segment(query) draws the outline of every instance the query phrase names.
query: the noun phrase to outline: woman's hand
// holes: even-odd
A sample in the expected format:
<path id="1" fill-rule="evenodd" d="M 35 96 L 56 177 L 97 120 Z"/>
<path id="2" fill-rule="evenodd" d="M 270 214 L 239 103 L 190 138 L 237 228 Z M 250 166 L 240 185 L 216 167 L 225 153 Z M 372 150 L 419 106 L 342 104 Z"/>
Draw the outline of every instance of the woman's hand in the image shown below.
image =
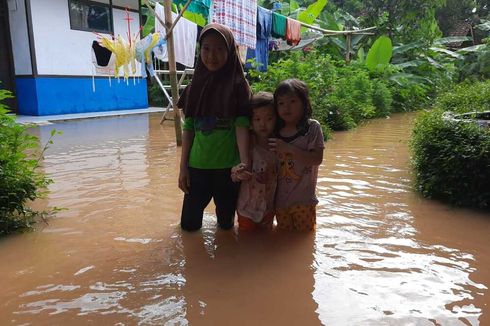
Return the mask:
<path id="1" fill-rule="evenodd" d="M 178 183 L 179 188 L 186 194 L 190 193 L 189 192 L 190 186 L 190 178 L 189 171 L 187 167 L 180 168 Z"/>
<path id="2" fill-rule="evenodd" d="M 241 163 L 231 169 L 231 178 L 233 182 L 238 182 L 246 180 L 248 180 L 252 177 L 252 173 L 249 171 L 247 171 L 247 164 L 243 163 Z"/>

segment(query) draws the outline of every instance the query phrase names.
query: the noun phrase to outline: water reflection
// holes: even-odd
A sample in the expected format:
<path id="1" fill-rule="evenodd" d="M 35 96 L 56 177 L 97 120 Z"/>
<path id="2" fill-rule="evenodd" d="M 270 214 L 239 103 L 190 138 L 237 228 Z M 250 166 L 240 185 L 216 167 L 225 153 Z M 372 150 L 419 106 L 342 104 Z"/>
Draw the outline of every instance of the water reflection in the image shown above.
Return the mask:
<path id="1" fill-rule="evenodd" d="M 163 325 L 320 325 L 485 325 L 489 323 L 486 295 L 490 274 L 490 220 L 481 213 L 453 208 L 420 198 L 413 192 L 408 165 L 407 140 L 413 115 L 398 115 L 389 120 L 373 121 L 353 131 L 335 134 L 335 139 L 327 143 L 324 162 L 319 171 L 318 229 L 314 234 L 262 233 L 247 235 L 216 230 L 213 206 L 207 209 L 202 230 L 196 233 L 182 233 L 178 227 L 182 195 L 176 185 L 179 151 L 175 145 L 172 123 L 160 126 L 158 114 L 64 122 L 34 130 L 45 141 L 52 127 L 63 130 L 46 154 L 43 168 L 55 181 L 46 205 L 69 208 L 35 232 L 0 240 L 0 302 L 0 324 L 66 324 Z"/>
<path id="2" fill-rule="evenodd" d="M 421 220 L 441 219 L 448 216 L 441 215 L 435 218 L 434 204 L 418 198 L 411 189 L 407 148 L 409 128 L 393 128 L 409 124 L 408 116 L 399 116 L 390 121 L 375 121 L 352 132 L 336 134 L 335 139 L 328 144 L 326 152 L 330 155 L 320 174 L 324 176 L 319 182 L 321 195 L 320 224 L 317 234 L 317 250 L 315 256 L 319 272 L 315 274 L 315 287 L 314 296 L 319 305 L 320 319 L 326 325 L 478 325 L 484 306 L 482 300 L 474 301 L 475 297 L 481 297 L 486 286 L 471 280 L 476 269 L 474 256 L 450 241 L 446 246 L 435 240 L 433 232 L 429 241 L 420 238 L 421 231 L 417 222 Z M 466 217 L 457 210 L 449 214 L 461 215 L 459 224 L 463 224 Z"/>

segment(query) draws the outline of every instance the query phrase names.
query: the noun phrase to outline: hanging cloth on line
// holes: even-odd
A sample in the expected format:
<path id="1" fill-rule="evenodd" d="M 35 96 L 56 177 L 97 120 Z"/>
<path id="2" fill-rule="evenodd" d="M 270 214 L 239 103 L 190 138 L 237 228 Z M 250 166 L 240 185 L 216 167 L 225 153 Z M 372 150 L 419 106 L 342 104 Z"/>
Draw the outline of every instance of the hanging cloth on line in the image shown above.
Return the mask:
<path id="1" fill-rule="evenodd" d="M 249 49 L 247 53 L 247 60 L 255 58 L 257 65 L 257 70 L 262 71 L 262 72 L 267 71 L 269 50 L 269 42 L 271 34 L 272 28 L 272 12 L 269 10 L 258 6 L 257 15 L 257 30 L 256 28 L 257 37 L 256 46 L 255 50 Z M 246 63 L 246 68 L 251 68 L 250 63 Z"/>
<path id="2" fill-rule="evenodd" d="M 256 24 L 257 0 L 214 0 L 213 3 L 211 17 L 211 22 L 227 26 L 232 32 L 236 42 L 239 45 L 244 45 L 253 49 L 256 45 Z"/>
<path id="3" fill-rule="evenodd" d="M 177 23 L 173 30 L 175 60 L 180 63 L 188 67 L 194 67 L 197 35 L 197 26 L 195 23 L 191 22 L 183 17 L 181 17 Z M 167 62 L 168 58 L 167 48 L 164 44 L 159 46 L 155 47 L 153 51 L 156 57 L 161 60 Z M 160 33 L 162 38 L 166 35 L 166 29 L 155 17 L 155 31 Z M 164 7 L 157 2 L 155 5 L 155 11 L 159 17 L 164 17 Z M 174 22 L 178 15 L 172 12 L 172 18 Z"/>
<path id="4" fill-rule="evenodd" d="M 135 46 L 136 57 L 137 61 L 141 63 L 141 72 L 143 78 L 147 77 L 146 69 L 148 71 L 151 78 L 155 75 L 154 71 L 153 60 L 151 53 L 153 49 L 157 46 L 163 46 L 167 43 L 160 35 L 159 33 L 154 33 L 148 35 L 142 39 L 137 42 Z"/>
<path id="5" fill-rule="evenodd" d="M 287 17 L 284 16 L 273 11 L 272 16 L 272 36 L 278 38 L 283 38 L 283 40 L 286 36 L 286 23 Z"/>
<path id="6" fill-rule="evenodd" d="M 188 6 L 186 11 L 193 13 L 201 14 L 206 20 L 208 19 L 209 15 L 210 8 L 212 4 L 212 0 L 193 0 Z M 173 3 L 178 6 L 176 7 L 183 6 L 184 6 L 187 1 L 188 0 L 173 0 Z"/>
<path id="7" fill-rule="evenodd" d="M 301 39 L 301 23 L 298 21 L 294 20 L 290 18 L 287 18 L 286 29 L 286 39 L 288 44 L 293 46 L 298 45 Z"/>

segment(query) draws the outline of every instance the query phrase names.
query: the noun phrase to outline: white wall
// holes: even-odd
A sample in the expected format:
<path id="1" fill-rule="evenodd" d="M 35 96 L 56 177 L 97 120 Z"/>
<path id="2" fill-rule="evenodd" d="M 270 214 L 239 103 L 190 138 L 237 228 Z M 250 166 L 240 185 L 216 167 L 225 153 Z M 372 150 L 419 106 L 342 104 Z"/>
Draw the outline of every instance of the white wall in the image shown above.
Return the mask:
<path id="1" fill-rule="evenodd" d="M 113 6 L 117 6 L 132 9 L 139 10 L 138 1 L 132 0 L 113 0 L 112 2 Z"/>
<path id="2" fill-rule="evenodd" d="M 69 16 L 68 0 L 31 0 L 31 2 L 35 49 L 36 53 L 38 74 L 43 75 L 73 75 L 92 76 L 92 69 L 91 46 L 96 37 L 94 33 L 85 31 L 71 30 Z M 116 35 L 120 34 L 126 38 L 127 25 L 127 21 L 122 19 L 126 12 L 116 9 L 113 11 L 114 31 Z M 139 14 L 135 12 L 129 12 L 130 17 L 134 19 L 131 23 L 131 33 L 137 33 L 139 29 Z M 139 64 L 137 73 L 139 76 Z M 132 0 L 137 4 L 137 0 Z M 108 33 L 104 35 L 109 37 Z"/>
<path id="3" fill-rule="evenodd" d="M 26 12 L 24 0 L 8 0 L 9 16 L 9 20 L 14 61 L 15 73 L 17 75 L 32 75 L 32 70 L 28 34 Z"/>

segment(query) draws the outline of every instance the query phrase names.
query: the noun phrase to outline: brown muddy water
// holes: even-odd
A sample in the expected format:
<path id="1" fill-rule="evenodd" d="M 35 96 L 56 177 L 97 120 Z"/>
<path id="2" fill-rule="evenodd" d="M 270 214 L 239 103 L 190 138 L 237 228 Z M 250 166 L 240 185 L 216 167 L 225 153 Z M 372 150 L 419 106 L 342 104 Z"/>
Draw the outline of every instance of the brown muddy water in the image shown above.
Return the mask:
<path id="1" fill-rule="evenodd" d="M 45 205 L 68 208 L 33 232 L 0 239 L 0 325 L 383 325 L 490 325 L 489 291 L 490 277 L 490 216 L 480 212 L 454 208 L 421 198 L 412 189 L 407 142 L 414 114 L 400 114 L 391 118 L 371 121 L 353 131 L 338 133 L 327 143 L 318 183 L 318 229 L 308 234 L 278 233 L 237 234 L 233 231 L 217 231 L 211 206 L 207 211 L 202 232 L 187 234 L 178 229 L 182 195 L 177 186 L 178 160 L 180 149 L 176 147 L 172 121 L 159 126 L 159 115 L 144 115 L 73 121 L 40 127 L 34 131 L 45 141 L 53 127 L 63 131 L 45 155 L 45 172 L 55 181 Z"/>

